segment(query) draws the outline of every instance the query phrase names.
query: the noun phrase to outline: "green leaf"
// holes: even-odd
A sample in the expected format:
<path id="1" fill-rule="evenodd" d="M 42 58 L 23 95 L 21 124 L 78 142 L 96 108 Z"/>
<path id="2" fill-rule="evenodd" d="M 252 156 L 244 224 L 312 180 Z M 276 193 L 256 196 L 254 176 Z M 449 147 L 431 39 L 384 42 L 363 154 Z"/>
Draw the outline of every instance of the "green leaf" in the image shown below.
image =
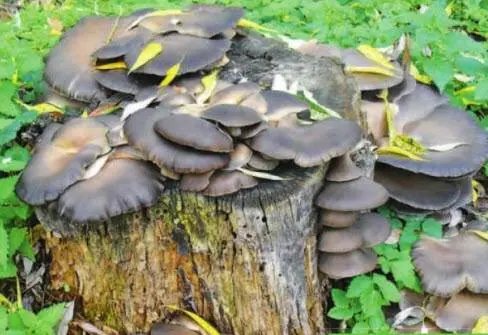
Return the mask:
<path id="1" fill-rule="evenodd" d="M 17 311 L 10 313 L 8 317 L 8 329 L 15 330 L 23 330 L 27 328 L 25 326 L 20 315 L 20 310 L 17 310 Z"/>
<path id="2" fill-rule="evenodd" d="M 25 228 L 17 228 L 15 227 L 10 230 L 9 235 L 9 255 L 10 257 L 14 255 L 15 253 L 20 247 L 25 240 L 26 238 L 26 234 L 27 232 Z"/>
<path id="3" fill-rule="evenodd" d="M 15 118 L 12 123 L 5 127 L 0 130 L 0 145 L 3 145 L 15 139 L 17 135 L 17 133 L 23 125 L 33 122 L 37 117 L 37 113 L 33 112 L 24 112 Z"/>
<path id="4" fill-rule="evenodd" d="M 0 268 L 5 267 L 7 263 L 8 257 L 8 244 L 9 246 L 8 239 L 8 235 L 6 230 L 2 222 L 0 222 Z"/>
<path id="5" fill-rule="evenodd" d="M 379 256 L 381 257 L 378 257 L 378 263 L 380 266 L 382 272 L 386 274 L 390 273 L 391 270 L 389 261 L 384 257 L 383 256 Z"/>
<path id="6" fill-rule="evenodd" d="M 18 312 L 23 324 L 28 328 L 33 328 L 37 325 L 38 321 L 38 320 L 37 316 L 33 313 L 29 311 L 24 309 L 20 309 Z"/>
<path id="7" fill-rule="evenodd" d="M 0 266 L 0 279 L 10 278 L 15 277 L 17 273 L 17 269 L 15 264 L 14 264 L 12 260 L 8 259 L 6 264 L 4 266 Z"/>
<path id="8" fill-rule="evenodd" d="M 371 331 L 373 331 L 373 333 L 378 333 L 382 330 L 386 330 L 388 327 L 385 320 L 384 314 L 381 312 L 372 316 L 368 319 L 368 323 L 370 327 Z"/>
<path id="9" fill-rule="evenodd" d="M 369 325 L 365 322 L 357 322 L 353 327 L 351 331 L 351 334 L 365 334 L 370 333 L 370 329 Z"/>
<path id="10" fill-rule="evenodd" d="M 409 288 L 417 292 L 422 292 L 418 278 L 415 273 L 414 268 L 410 260 L 406 260 L 391 261 L 391 271 L 396 282 L 401 284 L 408 288 Z"/>
<path id="11" fill-rule="evenodd" d="M 441 223 L 436 220 L 432 218 L 428 218 L 422 222 L 422 230 L 426 235 L 431 236 L 437 238 L 442 238 L 442 227 Z"/>
<path id="12" fill-rule="evenodd" d="M 484 79 L 480 81 L 477 85 L 477 87 L 475 95 L 475 99 L 478 100 L 488 100 L 488 78 L 484 78 Z"/>
<path id="13" fill-rule="evenodd" d="M 14 146 L 6 151 L 0 158 L 0 171 L 7 172 L 7 173 L 21 171 L 26 165 L 29 159 L 30 155 L 29 151 L 25 148 L 18 146 Z"/>
<path id="14" fill-rule="evenodd" d="M 333 302 L 334 302 L 334 305 L 338 307 L 347 307 L 349 304 L 349 300 L 346 296 L 346 292 L 342 290 L 333 288 L 331 293 Z"/>
<path id="15" fill-rule="evenodd" d="M 7 328 L 8 324 L 8 316 L 7 309 L 4 309 L 6 308 L 0 306 L 0 332 L 4 332 Z"/>
<path id="16" fill-rule="evenodd" d="M 38 314 L 37 317 L 39 321 L 48 326 L 51 328 L 53 328 L 58 324 L 62 317 L 64 313 L 66 305 L 65 303 L 59 303 L 42 309 Z"/>
<path id="17" fill-rule="evenodd" d="M 19 248 L 19 252 L 24 256 L 33 261 L 35 260 L 35 256 L 33 248 L 31 244 L 28 240 L 25 239 Z"/>
<path id="18" fill-rule="evenodd" d="M 396 286 L 383 275 L 375 274 L 373 274 L 373 280 L 381 292 L 385 300 L 393 302 L 399 302 L 400 298 L 400 293 Z"/>
<path id="19" fill-rule="evenodd" d="M 4 58 L 0 58 L 0 79 L 10 79 L 13 75 L 15 71 L 15 65 L 12 60 Z"/>
<path id="20" fill-rule="evenodd" d="M 427 59 L 423 61 L 424 71 L 432 78 L 439 89 L 442 92 L 449 81 L 450 81 L 454 74 L 453 66 L 446 61 L 438 58 L 430 58 L 432 59 Z"/>
<path id="21" fill-rule="evenodd" d="M 15 184 L 16 184 L 19 177 L 18 175 L 14 176 L 4 178 L 0 178 L 0 202 L 1 202 L 10 197 L 14 194 Z"/>
<path id="22" fill-rule="evenodd" d="M 371 316 L 377 314 L 381 309 L 383 302 L 380 292 L 372 288 L 365 291 L 363 291 L 359 298 L 362 309 L 365 316 Z"/>
<path id="23" fill-rule="evenodd" d="M 486 71 L 488 71 L 488 66 L 482 63 L 478 60 L 474 58 L 461 55 L 458 55 L 455 60 L 455 65 L 459 70 L 468 75 L 472 75 L 475 76 Z"/>
<path id="24" fill-rule="evenodd" d="M 340 320 L 347 320 L 351 318 L 352 318 L 353 314 L 352 310 L 348 309 L 349 308 L 337 307 L 332 307 L 327 314 L 327 316 L 333 319 Z"/>
<path id="25" fill-rule="evenodd" d="M 373 282 L 371 278 L 367 276 L 361 275 L 362 276 L 354 277 L 349 286 L 346 294 L 347 298 L 351 298 L 358 297 L 365 291 L 373 288 Z"/>

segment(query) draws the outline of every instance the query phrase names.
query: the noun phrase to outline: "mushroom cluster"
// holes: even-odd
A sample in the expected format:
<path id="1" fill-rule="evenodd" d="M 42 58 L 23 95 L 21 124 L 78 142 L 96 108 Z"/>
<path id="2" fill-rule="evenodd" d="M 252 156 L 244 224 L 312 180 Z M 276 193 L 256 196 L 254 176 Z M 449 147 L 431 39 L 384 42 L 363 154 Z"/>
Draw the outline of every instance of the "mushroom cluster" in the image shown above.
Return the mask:
<path id="1" fill-rule="evenodd" d="M 388 193 L 382 186 L 371 179 L 363 175 L 363 171 L 351 160 L 350 155 L 346 154 L 333 160 L 327 173 L 325 186 L 316 199 L 314 204 L 320 208 L 320 223 L 325 227 L 319 237 L 318 246 L 319 252 L 319 269 L 329 277 L 335 279 L 346 278 L 372 271 L 376 266 L 377 257 L 372 247 L 385 241 L 390 235 L 391 227 L 387 220 L 377 213 L 365 212 L 384 204 L 388 199 Z"/>
<path id="2" fill-rule="evenodd" d="M 440 240 L 427 237 L 423 237 L 416 244 L 413 251 L 414 263 L 421 276 L 424 289 L 428 296 L 406 292 L 407 299 L 401 299 L 408 303 L 400 304 L 400 308 L 404 310 L 418 308 L 420 321 L 425 317 L 433 321 L 438 329 L 453 332 L 471 332 L 477 320 L 488 313 L 488 275 L 486 267 L 479 264 L 479 260 L 488 258 L 488 241 L 479 235 L 479 231 L 466 230 L 453 237 Z"/>

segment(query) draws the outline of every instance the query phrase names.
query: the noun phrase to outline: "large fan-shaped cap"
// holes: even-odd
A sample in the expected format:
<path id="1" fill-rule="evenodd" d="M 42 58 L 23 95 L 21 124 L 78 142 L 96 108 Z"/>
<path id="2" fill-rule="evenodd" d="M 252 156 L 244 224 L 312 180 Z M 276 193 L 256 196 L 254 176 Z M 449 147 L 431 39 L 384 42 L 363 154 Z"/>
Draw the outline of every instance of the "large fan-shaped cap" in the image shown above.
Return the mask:
<path id="1" fill-rule="evenodd" d="M 488 241 L 471 232 L 465 232 L 448 239 L 439 240 L 428 237 L 423 237 L 415 244 L 412 254 L 414 263 L 421 276 L 424 290 L 429 293 L 445 297 L 454 295 L 465 288 L 475 293 L 488 293 L 488 268 L 479 263 L 488 258 Z"/>
<path id="2" fill-rule="evenodd" d="M 438 312 L 436 316 L 436 322 L 437 326 L 444 330 L 451 332 L 470 333 L 478 320 L 483 316 L 488 315 L 488 295 L 478 294 L 474 294 L 467 292 L 462 292 L 453 296 Z"/>
<path id="3" fill-rule="evenodd" d="M 377 163 L 375 167 L 375 181 L 387 189 L 390 197 L 400 202 L 413 207 L 430 210 L 440 210 L 448 207 L 454 204 L 460 195 L 461 182 L 457 181 L 448 181 L 421 174 L 413 173 L 409 171 L 396 168 L 385 164 Z"/>
<path id="4" fill-rule="evenodd" d="M 210 178 L 210 182 L 207 188 L 203 192 L 204 195 L 215 197 L 220 196 L 231 194 L 236 192 L 240 190 L 254 187 L 258 185 L 258 180 L 251 176 L 245 174 L 239 171 L 216 171 Z"/>
<path id="5" fill-rule="evenodd" d="M 207 39 L 193 36 L 176 34 L 170 34 L 157 37 L 150 42 L 161 44 L 162 51 L 153 59 L 133 72 L 151 74 L 159 76 L 165 76 L 169 69 L 176 64 L 180 62 L 179 74 L 183 74 L 193 72 L 200 70 L 222 58 L 230 47 L 230 41 L 224 38 L 216 39 Z M 133 66 L 144 48 L 144 47 L 132 49 L 124 58 L 129 68 Z"/>
<path id="6" fill-rule="evenodd" d="M 243 127 L 255 125 L 263 121 L 262 116 L 252 109 L 251 108 L 238 105 L 228 104 L 219 104 L 209 108 L 202 113 L 202 118 L 220 123 L 224 126 L 229 127 Z"/>
<path id="7" fill-rule="evenodd" d="M 378 68 L 391 71 L 391 75 L 388 75 L 370 72 L 354 72 L 352 75 L 357 83 L 361 91 L 378 90 L 392 87 L 401 83 L 403 79 L 403 71 L 398 63 L 392 62 L 393 69 L 388 69 L 363 55 L 361 52 L 355 49 L 346 49 L 341 52 L 342 60 L 347 67 L 374 68 Z"/>
<path id="8" fill-rule="evenodd" d="M 231 152 L 233 149 L 233 140 L 229 135 L 210 122 L 188 115 L 181 114 L 177 115 L 169 115 L 157 121 L 154 126 L 155 131 L 171 142 L 201 150 L 215 152 Z"/>
<path id="9" fill-rule="evenodd" d="M 315 201 L 315 204 L 320 207 L 328 210 L 341 211 L 355 211 L 372 209 L 382 205 L 388 200 L 388 192 L 383 186 L 366 177 L 359 177 L 361 178 L 346 182 L 330 182 L 326 183 L 322 191 L 317 197 Z"/>
<path id="10" fill-rule="evenodd" d="M 108 161 L 99 173 L 89 179 L 79 182 L 68 188 L 59 199 L 58 206 L 58 211 L 60 215 L 73 221 L 80 222 L 107 220 L 112 217 L 126 213 L 136 211 L 155 203 L 164 189 L 162 178 L 157 169 L 150 163 L 132 159 L 114 159 Z"/>
<path id="11" fill-rule="evenodd" d="M 269 128 L 261 132 L 254 137 L 251 142 L 251 147 L 257 151 L 275 159 L 282 160 L 294 160 L 295 164 L 302 167 L 309 167 L 323 164 L 333 158 L 344 154 L 353 148 L 360 141 L 362 132 L 361 129 L 355 122 L 341 119 L 330 118 L 309 126 L 305 126 L 286 128 Z"/>
<path id="12" fill-rule="evenodd" d="M 46 138 L 42 140 L 42 144 L 36 148 L 36 152 L 25 169 L 16 187 L 16 192 L 20 199 L 32 205 L 40 205 L 58 198 L 61 193 L 69 186 L 82 179 L 87 168 L 91 164 L 101 155 L 109 151 L 110 147 L 105 136 L 107 129 L 104 125 L 91 119 L 73 119 L 55 131 L 48 134 L 52 137 L 50 141 Z"/>
<path id="13" fill-rule="evenodd" d="M 318 262 L 320 271 L 333 279 L 339 279 L 352 277 L 372 271 L 376 266 L 377 257 L 375 252 L 370 249 L 360 249 L 345 253 L 320 253 Z"/>
<path id="14" fill-rule="evenodd" d="M 341 182 L 357 179 L 363 175 L 362 171 L 352 160 L 349 154 L 346 154 L 339 157 L 332 159 L 331 163 L 326 175 L 326 180 L 330 181 Z"/>
<path id="15" fill-rule="evenodd" d="M 345 228 L 350 226 L 355 223 L 360 213 L 356 211 L 339 211 L 325 210 L 321 210 L 320 220 L 319 221 L 321 225 L 334 228 Z"/>
<path id="16" fill-rule="evenodd" d="M 126 54 L 131 50 L 135 49 L 140 48 L 144 45 L 153 37 L 153 33 L 147 29 L 140 27 L 129 30 L 121 31 L 113 40 L 97 49 L 91 55 L 92 58 L 96 60 L 110 60 L 122 57 Z"/>
<path id="17" fill-rule="evenodd" d="M 202 173 L 221 168 L 227 165 L 229 159 L 229 155 L 225 154 L 199 151 L 191 148 L 172 143 L 166 140 L 154 131 L 154 124 L 159 120 L 166 116 L 171 112 L 167 109 L 152 109 L 148 108 L 133 114 L 127 119 L 124 128 L 124 132 L 130 145 L 136 148 L 145 154 L 152 161 L 161 167 L 165 167 L 177 173 Z"/>

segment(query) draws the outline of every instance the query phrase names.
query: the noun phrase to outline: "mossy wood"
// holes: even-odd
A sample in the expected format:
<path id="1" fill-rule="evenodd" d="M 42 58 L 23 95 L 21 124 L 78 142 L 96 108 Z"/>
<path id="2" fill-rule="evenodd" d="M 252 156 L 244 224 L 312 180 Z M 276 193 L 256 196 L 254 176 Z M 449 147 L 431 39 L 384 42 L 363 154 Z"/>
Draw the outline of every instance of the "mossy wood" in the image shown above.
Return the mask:
<path id="1" fill-rule="evenodd" d="M 317 217 L 313 201 L 324 180 L 325 167 L 310 169 L 293 169 L 288 172 L 294 179 L 282 182 L 264 182 L 254 189 L 241 191 L 235 195 L 217 198 L 210 198 L 190 193 L 183 193 L 171 186 L 156 205 L 140 212 L 115 218 L 111 221 L 84 225 L 72 224 L 52 215 L 47 208 L 39 209 L 36 214 L 49 232 L 46 241 L 52 256 L 51 275 L 53 292 L 61 291 L 68 285 L 80 303 L 83 313 L 90 321 L 128 333 L 147 331 L 153 322 L 166 319 L 170 314 L 164 305 L 176 305 L 195 312 L 216 326 L 222 333 L 239 334 L 318 334 L 324 332 L 324 300 L 323 283 L 318 279 L 316 245 Z"/>

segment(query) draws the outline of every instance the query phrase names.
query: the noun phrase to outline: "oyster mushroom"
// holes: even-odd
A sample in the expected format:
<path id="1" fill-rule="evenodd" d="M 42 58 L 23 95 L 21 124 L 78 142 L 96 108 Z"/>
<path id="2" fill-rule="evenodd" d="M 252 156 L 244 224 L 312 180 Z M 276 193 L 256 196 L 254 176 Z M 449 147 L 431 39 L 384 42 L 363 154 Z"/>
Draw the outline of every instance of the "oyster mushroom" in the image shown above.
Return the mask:
<path id="1" fill-rule="evenodd" d="M 375 252 L 370 249 L 358 249 L 345 253 L 320 253 L 318 263 L 320 271 L 333 279 L 339 279 L 352 277 L 358 275 L 372 271 L 376 266 L 377 257 Z"/>
<path id="2" fill-rule="evenodd" d="M 488 295 L 480 294 L 475 294 L 464 291 L 452 296 L 443 307 L 437 313 L 435 322 L 438 327 L 446 331 L 467 333 L 471 332 L 477 320 L 483 316 L 488 315 Z"/>
<path id="3" fill-rule="evenodd" d="M 363 175 L 363 173 L 361 169 L 355 165 L 351 158 L 349 154 L 345 154 L 331 160 L 330 166 L 327 172 L 326 177 L 326 181 L 341 182 L 348 181 L 352 180 L 357 179 Z"/>
<path id="4" fill-rule="evenodd" d="M 216 171 L 210 178 L 210 182 L 208 187 L 201 193 L 205 195 L 214 197 L 226 195 L 234 193 L 242 189 L 252 188 L 258 185 L 258 180 L 251 176 L 245 174 L 239 171 Z"/>
<path id="5" fill-rule="evenodd" d="M 321 210 L 321 213 L 319 221 L 321 225 L 328 227 L 335 228 L 345 228 L 350 226 L 354 224 L 359 216 L 359 212 L 355 211 L 341 211 L 325 210 Z"/>

